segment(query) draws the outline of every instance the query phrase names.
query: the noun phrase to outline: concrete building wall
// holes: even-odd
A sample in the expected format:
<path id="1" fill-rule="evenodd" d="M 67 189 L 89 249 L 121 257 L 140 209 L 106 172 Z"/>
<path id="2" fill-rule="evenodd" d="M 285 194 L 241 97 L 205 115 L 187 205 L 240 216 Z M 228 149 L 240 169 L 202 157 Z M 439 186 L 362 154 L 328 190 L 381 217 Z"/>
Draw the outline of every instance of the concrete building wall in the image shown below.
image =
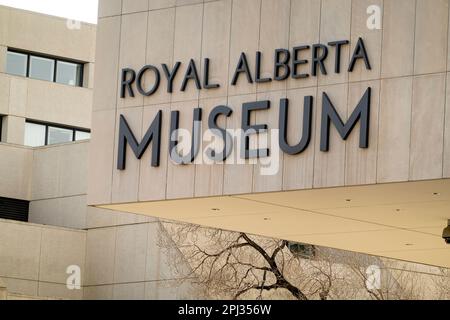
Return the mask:
<path id="1" fill-rule="evenodd" d="M 166 235 L 157 221 L 142 217 L 126 217 L 119 213 L 112 213 L 106 210 L 97 210 L 91 215 L 90 230 L 84 231 L 10 221 L 0 220 L 0 300 L 114 299 L 197 299 L 202 297 L 196 286 L 189 280 L 182 282 L 178 278 L 180 274 L 174 274 L 172 267 L 174 262 L 169 259 L 174 252 L 168 254 L 158 246 L 161 237 Z M 439 269 L 427 266 L 376 258 L 377 264 L 388 263 L 387 269 L 383 271 L 384 276 L 407 280 L 397 284 L 401 285 L 413 286 L 416 290 L 404 298 L 422 297 L 424 299 L 435 299 L 439 297 L 436 284 L 442 276 Z M 66 284 L 68 275 L 66 271 L 69 265 L 81 266 L 82 290 L 68 290 Z M 334 272 L 338 274 L 349 267 L 338 258 L 333 263 Z M 266 297 L 272 299 L 288 298 L 278 292 Z M 358 278 L 353 285 L 358 289 L 362 281 Z M 360 298 L 368 299 L 367 293 L 363 293 Z M 189 270 L 187 265 L 177 268 Z M 342 257 L 342 253 L 336 252 L 336 257 Z M 246 298 L 257 298 L 250 295 Z"/>
<path id="2" fill-rule="evenodd" d="M 4 46 L 48 54 L 56 56 L 71 58 L 90 63 L 94 63 L 95 51 L 95 32 L 96 26 L 92 24 L 81 23 L 79 28 L 72 28 L 67 19 L 7 7 L 1 6 L 0 11 L 2 27 L 2 31 L 0 39 L 0 43 Z M 68 30 L 72 32 L 68 38 Z"/>
<path id="3" fill-rule="evenodd" d="M 389 0 L 379 1 L 295 0 L 141 1 L 137 2 L 100 0 L 96 72 L 93 112 L 93 129 L 90 164 L 88 203 L 92 205 L 288 190 L 292 190 L 448 178 L 449 141 L 448 118 L 448 35 L 449 2 L 445 0 Z M 258 100 L 272 100 L 272 110 L 258 113 L 254 121 L 268 124 L 270 128 L 278 128 L 278 100 L 287 97 L 291 100 L 290 118 L 301 116 L 305 94 L 314 96 L 314 131 L 311 144 L 306 152 L 295 156 L 280 154 L 280 170 L 274 176 L 260 176 L 260 165 L 216 166 L 193 165 L 177 166 L 167 159 L 167 141 L 171 110 L 180 110 L 180 127 L 191 130 L 192 109 L 199 106 L 207 110 L 219 104 L 228 104 L 235 112 L 226 122 L 226 128 L 239 128 L 241 103 Z M 352 73 L 333 74 L 334 56 L 332 49 L 326 63 L 329 74 L 305 79 L 248 85 L 242 78 L 235 87 L 229 85 L 241 51 L 247 53 L 251 70 L 255 65 L 255 51 L 263 53 L 262 76 L 270 76 L 273 71 L 273 49 L 348 39 L 352 44 L 342 50 L 342 68 L 346 69 L 358 37 L 365 41 L 372 68 L 368 71 L 360 60 Z M 345 143 L 332 128 L 329 153 L 319 151 L 322 92 L 326 92 L 344 119 L 352 112 L 368 86 L 372 88 L 372 102 L 369 149 L 359 149 L 358 125 Z M 142 138 L 156 112 L 160 108 L 163 112 L 161 164 L 159 168 L 150 168 L 150 151 L 139 161 L 128 151 L 126 171 L 116 171 L 118 116 L 124 114 L 138 139 Z M 122 68 L 139 69 L 146 64 L 173 66 L 177 60 L 183 63 L 175 80 L 173 94 L 167 94 L 164 75 L 158 92 L 150 97 L 119 98 L 120 72 Z M 220 89 L 198 91 L 191 83 L 183 93 L 179 89 L 190 58 L 196 62 L 200 75 L 204 57 L 211 59 L 211 79 L 222 84 Z M 367 28 L 367 7 L 374 4 L 381 6 L 383 23 L 381 30 Z M 297 142 L 301 127 L 293 118 L 287 140 Z"/>
<path id="4" fill-rule="evenodd" d="M 152 300 L 165 299 L 197 299 L 198 295 L 190 281 L 179 281 L 180 274 L 174 272 L 171 268 L 169 257 L 175 253 L 166 253 L 158 244 L 160 237 L 166 236 L 157 219 L 90 208 L 88 217 L 89 227 L 87 238 L 86 259 L 86 269 L 87 275 L 84 292 L 86 299 L 148 299 Z M 185 266 L 187 273 L 189 267 Z"/>
<path id="5" fill-rule="evenodd" d="M 4 114 L 2 136 L 8 144 L 0 144 L 0 196 L 30 200 L 30 221 L 40 225 L 0 221 L 0 279 L 13 294 L 37 297 L 104 299 L 135 298 L 197 298 L 190 283 L 180 284 L 168 266 L 167 256 L 158 246 L 158 237 L 165 237 L 156 218 L 86 207 L 86 203 L 100 204 L 284 190 L 291 190 L 450 177 L 450 150 L 448 88 L 448 1 L 434 0 L 341 0 L 170 0 L 100 0 L 97 51 L 94 58 L 95 43 L 93 26 L 82 24 L 81 30 L 71 30 L 68 39 L 66 20 L 0 7 L 0 115 Z M 162 150 L 166 150 L 170 110 L 181 110 L 181 127 L 191 128 L 192 108 L 200 106 L 207 110 L 219 104 L 229 104 L 237 112 L 225 123 L 228 128 L 240 127 L 239 109 L 243 102 L 268 99 L 276 103 L 281 98 L 288 97 L 292 102 L 292 114 L 300 117 L 303 95 L 312 95 L 315 99 L 315 132 L 310 148 L 301 156 L 280 155 L 281 168 L 276 176 L 260 177 L 258 164 L 237 167 L 193 165 L 176 167 L 169 160 L 166 152 L 162 152 L 162 166 L 150 169 L 150 152 L 139 162 L 128 152 L 127 171 L 115 171 L 119 114 L 124 114 L 140 139 L 158 109 L 164 110 Z M 267 84 L 228 86 L 240 52 L 245 51 L 254 69 L 254 52 L 258 50 L 271 57 L 275 48 L 350 38 L 353 45 L 360 35 L 366 41 L 373 68 L 370 72 L 358 65 L 354 73 Z M 179 89 L 188 59 L 193 58 L 199 67 L 204 57 L 210 57 L 212 80 L 222 82 L 219 90 L 197 92 L 191 85 L 186 92 L 165 93 L 163 86 L 158 93 L 150 97 L 120 100 L 118 83 L 121 68 L 182 61 L 183 65 L 174 87 Z M 86 89 L 6 75 L 4 69 L 8 47 L 39 52 L 85 61 Z M 372 87 L 371 147 L 367 150 L 358 149 L 357 134 L 344 143 L 333 130 L 330 153 L 324 154 L 318 151 L 321 93 L 326 91 L 342 114 L 347 116 L 368 86 Z M 91 98 L 94 102 L 92 118 L 93 141 L 32 149 L 20 146 L 23 142 L 25 119 L 33 119 L 86 128 L 91 128 Z M 67 291 L 65 269 L 70 263 L 82 266 L 83 291 Z M 383 30 L 370 31 L 365 27 L 367 6 L 375 3 L 383 7 Z M 276 127 L 276 107 L 254 119 Z M 288 139 L 296 140 L 300 131 L 293 121 Z M 270 74 L 272 67 L 269 59 L 263 63 L 263 77 Z M 345 66 L 351 53 L 347 47 L 342 54 Z M 93 94 L 94 62 L 97 75 Z M 332 61 L 328 60 L 327 69 L 332 70 Z M 63 229 L 43 225 L 72 228 Z"/>
<path id="6" fill-rule="evenodd" d="M 55 299 L 190 299 L 199 297 L 191 281 L 180 281 L 180 274 L 173 271 L 170 267 L 169 257 L 178 252 L 167 253 L 158 246 L 159 238 L 165 236 L 157 220 L 149 218 L 110 212 L 105 210 L 91 209 L 89 230 L 77 230 L 34 224 L 0 220 L 0 295 L 7 291 L 9 298 L 20 299 L 50 298 Z M 80 266 L 82 290 L 69 290 L 66 285 L 68 277 L 67 268 L 73 265 Z M 186 265 L 186 273 L 190 268 Z"/>
<path id="7" fill-rule="evenodd" d="M 86 229 L 86 215 L 87 163 L 89 142 L 85 141 L 74 143 L 37 148 L 32 148 L 9 144 L 0 144 L 0 173 L 2 180 L 0 187 L 0 196 L 3 197 L 30 201 L 30 222 L 79 229 Z"/>
<path id="8" fill-rule="evenodd" d="M 29 164 L 32 169 L 28 168 L 23 172 L 28 172 L 27 179 L 29 186 L 29 196 L 24 200 L 30 200 L 30 208 L 29 221 L 33 223 L 85 230 L 95 228 L 146 222 L 153 219 L 132 214 L 122 213 L 87 207 L 86 201 L 87 185 L 87 163 L 90 143 L 86 141 L 35 148 L 18 148 L 29 151 L 31 160 Z M 15 176 L 11 178 L 11 184 L 18 180 Z M 8 149 L 4 154 L 11 154 Z M 5 175 L 8 170 L 4 169 Z M 22 186 L 17 186 L 18 190 Z"/>
<path id="9" fill-rule="evenodd" d="M 31 203 L 30 204 L 30 221 L 35 223 L 46 224 L 77 229 L 86 229 L 86 219 L 87 211 L 86 202 L 87 166 L 88 142 L 80 142 L 61 145 L 51 146 L 33 149 L 33 165 Z"/>
<path id="10" fill-rule="evenodd" d="M 95 25 L 81 23 L 80 28 L 72 29 L 68 20 L 0 6 L 0 114 L 2 118 L 2 142 L 0 146 L 0 197 L 26 200 L 30 201 L 29 224 L 0 220 L 0 299 L 83 299 L 119 299 L 142 298 L 152 299 L 193 297 L 190 293 L 190 284 L 177 282 L 176 277 L 166 266 L 167 258 L 158 247 L 157 240 L 161 233 L 158 220 L 125 213 L 119 213 L 86 207 L 87 179 L 88 141 L 34 148 L 24 147 L 24 127 L 27 119 L 89 129 L 91 125 L 92 99 L 95 59 Z M 75 87 L 5 74 L 7 48 L 22 50 L 85 62 L 84 73 L 84 87 Z M 82 290 L 67 290 L 66 285 L 68 265 L 79 265 L 82 273 Z"/>
<path id="11" fill-rule="evenodd" d="M 73 28 L 67 19 L 54 17 L 16 9 L 0 6 L 0 113 L 3 117 L 2 141 L 6 143 L 24 145 L 24 134 L 25 120 L 29 119 L 88 129 L 91 127 L 92 94 L 94 67 L 96 26 L 85 23 L 80 23 L 79 28 Z M 5 73 L 6 57 L 8 48 L 85 62 L 84 73 L 84 88 L 76 87 L 55 83 L 10 75 Z"/>
<path id="12" fill-rule="evenodd" d="M 18 294 L 34 297 L 56 297 L 70 299 L 83 299 L 83 290 L 67 290 L 66 283 L 67 277 L 66 270 L 69 265 L 80 265 L 83 277 L 85 266 L 86 231 L 64 229 L 54 227 L 0 220 L 0 279 L 6 287 L 9 293 Z"/>
<path id="13" fill-rule="evenodd" d="M 31 120 L 86 129 L 91 129 L 92 94 L 94 67 L 96 25 L 81 23 L 75 26 L 66 19 L 0 6 L 0 113 L 2 145 L 0 144 L 2 184 L 0 188 L 0 196 L 25 200 L 37 200 L 32 205 L 32 209 L 42 222 L 48 222 L 43 217 L 60 208 L 65 208 L 66 218 L 56 214 L 52 218 L 61 220 L 54 225 L 82 228 L 86 225 L 86 209 L 80 207 L 85 206 L 86 182 L 86 151 L 80 150 L 84 146 L 49 149 L 32 149 L 24 147 L 25 129 L 25 120 Z M 7 48 L 84 62 L 84 87 L 77 87 L 6 74 Z M 67 212 L 74 213 L 67 217 Z"/>
<path id="14" fill-rule="evenodd" d="M 85 235 L 86 267 L 82 269 L 83 275 L 83 298 L 88 299 L 187 299 L 196 297 L 192 284 L 188 282 L 181 283 L 178 279 L 180 275 L 172 271 L 168 262 L 169 255 L 158 246 L 159 238 L 164 236 L 157 219 L 144 216 L 87 207 L 86 202 L 87 165 L 89 141 L 30 149 L 26 149 L 31 153 L 32 163 L 32 174 L 30 171 L 30 210 L 29 221 L 33 223 L 83 230 Z M 58 241 L 67 244 L 65 236 L 62 232 Z M 63 293 L 50 296 L 61 298 L 71 297 Z M 30 295 L 31 291 L 22 291 L 18 288 L 16 293 Z M 80 242 L 74 246 L 84 246 L 84 242 Z M 7 239 L 7 244 L 15 240 Z M 10 270 L 6 269 L 5 273 L 9 274 Z M 23 233 L 27 226 L 23 225 Z M 0 266 L 0 271 L 4 269 Z"/>
<path id="15" fill-rule="evenodd" d="M 0 196 L 2 197 L 26 200 L 29 200 L 31 196 L 31 180 L 33 157 L 33 151 L 28 148 L 15 145 L 0 144 L 0 174 L 1 178 L 0 189 Z"/>

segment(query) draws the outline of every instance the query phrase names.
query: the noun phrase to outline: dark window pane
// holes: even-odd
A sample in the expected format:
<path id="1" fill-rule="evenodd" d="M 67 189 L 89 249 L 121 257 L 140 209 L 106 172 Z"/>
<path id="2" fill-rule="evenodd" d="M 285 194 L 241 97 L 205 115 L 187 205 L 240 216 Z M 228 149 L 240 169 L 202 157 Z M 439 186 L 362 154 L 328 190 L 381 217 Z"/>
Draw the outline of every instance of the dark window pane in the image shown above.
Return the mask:
<path id="1" fill-rule="evenodd" d="M 27 68 L 27 55 L 19 53 L 12 52 L 8 52 L 7 55 L 7 61 L 6 72 L 13 75 L 24 76 L 26 76 Z"/>
<path id="2" fill-rule="evenodd" d="M 27 122 L 25 125 L 25 139 L 24 143 L 26 146 L 35 147 L 44 146 L 45 142 L 46 126 Z"/>
<path id="3" fill-rule="evenodd" d="M 80 86 L 81 84 L 81 65 L 79 64 L 60 61 L 58 61 L 57 64 L 56 82 L 69 85 L 76 86 Z"/>
<path id="4" fill-rule="evenodd" d="M 54 68 L 55 62 L 54 60 L 40 57 L 32 56 L 30 58 L 30 64 L 29 77 L 32 78 L 36 79 L 49 81 L 53 81 Z"/>
<path id="5" fill-rule="evenodd" d="M 48 143 L 49 145 L 63 143 L 72 142 L 73 140 L 73 130 L 53 127 L 49 127 L 48 130 Z"/>
<path id="6" fill-rule="evenodd" d="M 77 131 L 76 130 L 75 140 L 77 141 L 86 140 L 90 139 L 91 135 L 89 132 Z"/>

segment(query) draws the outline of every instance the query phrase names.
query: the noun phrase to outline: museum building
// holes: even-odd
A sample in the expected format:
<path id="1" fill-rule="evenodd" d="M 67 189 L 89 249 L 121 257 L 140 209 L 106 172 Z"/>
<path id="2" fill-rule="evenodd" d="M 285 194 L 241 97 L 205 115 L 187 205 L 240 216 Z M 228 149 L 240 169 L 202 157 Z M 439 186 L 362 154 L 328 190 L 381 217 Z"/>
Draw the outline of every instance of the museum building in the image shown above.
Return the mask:
<path id="1" fill-rule="evenodd" d="M 129 299 L 193 298 L 190 283 L 181 284 L 167 268 L 167 257 L 156 244 L 159 237 L 165 236 L 158 219 L 182 222 L 442 267 L 450 267 L 450 248 L 441 236 L 450 219 L 450 102 L 449 0 L 100 0 L 98 26 L 0 6 L 0 106 L 1 132 L 0 155 L 0 267 L 0 299 L 5 291 L 8 298 Z M 80 289 L 67 289 L 68 266 L 79 266 L 82 274 Z"/>

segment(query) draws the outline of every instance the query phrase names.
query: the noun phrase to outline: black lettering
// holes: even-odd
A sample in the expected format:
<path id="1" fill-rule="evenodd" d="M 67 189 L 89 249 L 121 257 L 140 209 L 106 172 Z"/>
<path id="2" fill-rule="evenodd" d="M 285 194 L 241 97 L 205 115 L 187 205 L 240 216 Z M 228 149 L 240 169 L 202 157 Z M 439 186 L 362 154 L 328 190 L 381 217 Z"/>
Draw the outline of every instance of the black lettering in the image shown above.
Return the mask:
<path id="1" fill-rule="evenodd" d="M 266 110 L 270 108 L 270 101 L 259 101 L 257 102 L 244 103 L 242 109 L 242 128 L 244 132 L 244 148 L 241 152 L 241 157 L 245 159 L 267 157 L 269 156 L 269 149 L 264 149 L 250 150 L 250 135 L 255 134 L 264 133 L 267 129 L 267 124 L 262 124 L 252 125 L 250 120 L 251 112 L 261 110 Z"/>
<path id="2" fill-rule="evenodd" d="M 341 50 L 343 46 L 349 44 L 349 41 L 347 40 L 343 40 L 339 41 L 329 42 L 328 45 L 335 47 L 336 47 L 335 62 L 335 73 L 339 74 L 340 73 L 341 55 Z"/>
<path id="3" fill-rule="evenodd" d="M 367 70 L 371 70 L 371 67 L 367 52 L 362 38 L 359 38 L 353 54 L 351 60 L 348 71 L 352 72 L 356 63 L 358 59 L 363 59 Z"/>
<path id="4" fill-rule="evenodd" d="M 195 83 L 198 90 L 202 89 L 201 88 L 200 80 L 198 74 L 197 67 L 196 69 L 195 61 L 192 59 L 191 59 L 187 70 L 181 87 L 181 91 L 185 91 L 189 80 L 194 80 Z"/>
<path id="5" fill-rule="evenodd" d="M 136 74 L 134 70 L 128 68 L 124 68 L 123 70 L 122 68 L 121 79 L 121 98 L 125 98 L 126 93 L 125 91 L 127 90 L 130 97 L 135 97 L 132 87 L 132 85 L 136 79 Z M 131 75 L 130 79 L 126 79 L 128 74 L 132 74 Z"/>
<path id="6" fill-rule="evenodd" d="M 348 121 L 344 124 L 330 100 L 327 94 L 323 92 L 322 120 L 321 118 L 321 137 L 320 150 L 324 152 L 329 151 L 329 146 L 330 126 L 332 122 L 342 139 L 346 140 L 357 123 L 357 122 L 361 120 L 360 127 L 360 148 L 368 148 L 369 140 L 370 103 L 371 99 L 371 88 L 369 87 L 364 94 Z"/>
<path id="7" fill-rule="evenodd" d="M 211 89 L 218 88 L 221 86 L 218 84 L 210 84 L 209 81 L 209 74 L 210 64 L 210 60 L 209 58 L 205 58 L 204 61 L 204 71 L 203 84 L 203 88 L 207 89 Z"/>
<path id="8" fill-rule="evenodd" d="M 309 145 L 311 138 L 312 117 L 313 107 L 313 96 L 305 96 L 304 101 L 303 124 L 303 128 L 301 140 L 298 144 L 294 146 L 290 146 L 287 140 L 287 133 L 288 113 L 289 101 L 286 99 L 281 99 L 280 104 L 279 127 L 280 130 L 279 141 L 280 148 L 286 153 L 290 155 L 296 155 L 304 152 Z"/>
<path id="9" fill-rule="evenodd" d="M 274 67 L 274 79 L 278 81 L 286 80 L 290 75 L 290 68 L 289 64 L 290 58 L 290 53 L 288 50 L 284 49 L 277 49 L 275 50 Z M 284 71 L 280 76 L 280 73 L 281 69 L 285 70 Z M 280 61 L 282 55 L 283 59 L 281 60 Z"/>
<path id="10" fill-rule="evenodd" d="M 293 50 L 292 72 L 292 78 L 297 79 L 308 78 L 310 74 L 299 74 L 298 71 L 298 66 L 303 65 L 308 63 L 308 60 L 303 59 L 299 59 L 299 54 L 301 51 L 310 49 L 310 46 L 306 45 L 307 46 L 302 46 L 294 47 Z"/>
<path id="11" fill-rule="evenodd" d="M 173 82 L 176 75 L 181 65 L 181 62 L 176 62 L 176 63 L 172 71 L 171 72 L 166 64 L 162 64 L 162 67 L 165 75 L 168 82 L 167 91 L 168 93 L 172 93 L 173 91 Z"/>
<path id="12" fill-rule="evenodd" d="M 151 65 L 147 65 L 142 68 L 139 72 L 137 78 L 137 88 L 140 94 L 144 96 L 149 96 L 156 92 L 159 86 L 160 82 L 160 75 L 159 71 L 155 66 Z M 155 82 L 152 88 L 147 91 L 143 88 L 142 82 L 144 74 L 150 70 L 151 72 L 152 70 L 155 75 Z"/>
<path id="13" fill-rule="evenodd" d="M 312 66 L 312 75 L 315 76 L 317 75 L 317 66 L 319 65 L 321 71 L 323 75 L 327 75 L 327 72 L 325 67 L 324 62 L 328 55 L 328 49 L 325 45 L 319 44 L 315 44 L 312 49 L 313 53 Z M 319 56 L 319 50 L 323 51 L 322 52 Z"/>
<path id="14" fill-rule="evenodd" d="M 262 53 L 259 51 L 257 51 L 256 56 L 256 64 L 255 81 L 258 83 L 263 83 L 270 82 L 273 80 L 270 78 L 261 78 L 261 71 L 262 57 Z"/>
<path id="15" fill-rule="evenodd" d="M 208 123 L 208 127 L 214 131 L 218 131 L 224 143 L 223 151 L 220 153 L 218 153 L 214 150 L 210 149 L 206 150 L 207 155 L 211 160 L 220 161 L 224 161 L 228 158 L 232 151 L 233 140 L 231 136 L 225 129 L 218 127 L 217 122 L 218 117 L 222 115 L 226 117 L 230 117 L 232 113 L 232 109 L 227 106 L 216 106 L 211 112 L 209 116 Z"/>
<path id="16" fill-rule="evenodd" d="M 160 163 L 160 148 L 161 126 L 162 112 L 160 109 L 141 142 L 139 143 L 132 132 L 124 116 L 120 114 L 119 138 L 117 170 L 125 170 L 126 166 L 126 145 L 129 144 L 137 159 L 141 159 L 146 150 L 151 142 L 153 141 L 152 150 L 152 156 L 151 165 L 154 167 L 158 167 Z"/>
<path id="17" fill-rule="evenodd" d="M 231 85 L 236 85 L 239 77 L 241 73 L 245 73 L 247 78 L 248 83 L 253 83 L 252 75 L 251 74 L 248 63 L 245 53 L 241 53 L 238 64 L 232 79 Z"/>
<path id="18" fill-rule="evenodd" d="M 183 157 L 179 154 L 177 150 L 177 146 L 179 143 L 178 137 L 175 138 L 176 132 L 179 128 L 179 111 L 172 111 L 171 114 L 170 135 L 169 140 L 169 151 L 170 157 L 176 164 L 185 165 L 191 163 L 193 163 L 200 149 L 202 136 L 201 128 L 202 112 L 202 108 L 195 108 L 193 112 L 193 122 L 191 144 L 191 149 L 188 155 Z"/>

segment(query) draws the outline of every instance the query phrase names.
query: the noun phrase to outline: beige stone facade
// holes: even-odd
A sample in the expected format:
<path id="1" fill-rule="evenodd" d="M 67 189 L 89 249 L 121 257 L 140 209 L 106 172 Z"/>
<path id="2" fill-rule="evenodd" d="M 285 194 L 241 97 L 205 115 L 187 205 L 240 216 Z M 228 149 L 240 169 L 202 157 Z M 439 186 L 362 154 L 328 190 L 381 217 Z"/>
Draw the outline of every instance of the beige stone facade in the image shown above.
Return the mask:
<path id="1" fill-rule="evenodd" d="M 68 29 L 67 19 L 59 18 L 53 18 L 40 14 L 0 6 L 1 27 L 0 42 L 0 59 L 1 63 L 0 72 L 1 93 L 0 112 L 4 117 L 3 122 L 2 142 L 23 145 L 25 120 L 35 120 L 82 128 L 90 129 L 91 125 L 92 95 L 95 49 L 95 36 L 96 26 L 83 23 L 81 28 L 73 31 L 69 40 L 67 36 Z M 85 63 L 84 82 L 84 88 L 67 86 L 56 83 L 13 76 L 6 73 L 6 56 L 8 48 L 81 61 Z"/>
<path id="2" fill-rule="evenodd" d="M 99 0 L 99 26 L 82 24 L 80 29 L 68 31 L 67 20 L 0 6 L 0 112 L 2 123 L 0 150 L 0 197 L 30 201 L 29 224 L 0 220 L 0 299 L 48 298 L 67 299 L 183 299 L 200 297 L 190 281 L 180 283 L 179 274 L 170 271 L 167 254 L 157 244 L 166 235 L 159 222 L 160 218 L 421 263 L 450 268 L 450 250 L 441 238 L 450 210 L 449 7 L 447 0 Z M 279 129 L 279 99 L 289 98 L 288 142 L 298 141 L 302 130 L 304 96 L 313 96 L 312 134 L 309 147 L 299 155 L 278 154 L 279 169 L 273 175 L 261 175 L 262 163 L 175 165 L 168 154 L 171 111 L 180 110 L 180 127 L 191 131 L 193 108 L 203 108 L 203 125 L 212 109 L 219 105 L 228 105 L 234 112 L 229 118 L 219 118 L 218 125 L 228 129 L 242 128 L 242 103 L 267 100 L 272 103 L 269 110 L 252 113 L 251 124 L 267 124 L 270 129 Z M 241 53 L 246 53 L 252 75 L 256 67 L 255 52 L 262 52 L 261 77 L 273 77 L 273 54 L 275 49 L 332 42 L 347 39 L 350 43 L 341 49 L 341 73 L 334 73 L 335 48 L 331 47 L 325 64 L 328 74 L 266 83 L 247 83 L 243 74 L 236 85 L 230 85 Z M 83 88 L 6 74 L 7 49 L 15 49 L 79 61 L 84 63 Z M 327 94 L 344 121 L 349 117 L 369 86 L 372 90 L 371 101 L 369 148 L 359 148 L 359 123 L 345 142 L 331 127 L 329 152 L 320 151 L 323 93 Z M 162 114 L 160 167 L 151 167 L 151 145 L 139 161 L 127 146 L 126 170 L 117 170 L 120 117 L 124 116 L 137 139 L 141 140 L 160 109 Z M 92 140 L 32 148 L 24 146 L 26 120 L 92 130 Z M 161 76 L 160 89 L 150 96 L 139 95 L 134 85 L 136 96 L 121 98 L 121 72 L 125 67 L 139 71 L 146 64 L 157 66 Z M 210 58 L 210 83 L 220 83 L 220 88 L 198 90 L 190 80 L 185 91 L 179 90 L 191 58 L 203 80 L 204 58 Z M 358 38 L 364 39 L 371 66 L 369 71 L 359 59 L 352 72 L 346 72 Z M 82 275 L 81 290 L 69 290 L 66 285 L 69 265 L 79 265 Z M 174 82 L 174 93 L 166 93 L 167 81 L 160 66 L 164 63 L 172 68 L 177 61 L 182 63 Z M 380 8 L 381 29 L 367 28 L 368 6 Z M 298 67 L 299 71 L 311 73 L 311 50 L 304 55 L 310 63 Z M 155 78 L 145 77 L 144 86 L 150 87 Z M 239 151 L 237 143 L 231 156 L 237 156 Z"/>
<path id="3" fill-rule="evenodd" d="M 98 136 L 92 140 L 98 156 L 91 160 L 92 171 L 97 175 L 92 177 L 90 204 L 100 204 L 262 192 L 360 185 L 449 178 L 446 168 L 448 138 L 444 133 L 446 100 L 447 67 L 448 1 L 385 0 L 379 4 L 383 11 L 383 30 L 368 30 L 366 9 L 373 1 L 343 1 L 327 0 L 283 1 L 267 0 L 204 1 L 169 2 L 153 7 L 153 1 L 141 1 L 128 12 L 125 0 L 122 11 L 113 5 L 114 1 L 101 1 L 97 56 L 97 71 L 93 118 L 101 120 Z M 235 114 L 228 120 L 227 128 L 233 128 L 234 117 L 239 117 L 241 102 L 268 99 L 274 104 L 273 113 L 257 115 L 273 128 L 277 127 L 277 105 L 280 97 L 290 97 L 294 108 L 301 108 L 303 95 L 315 97 L 315 139 L 307 153 L 293 157 L 283 156 L 280 174 L 263 179 L 251 165 L 243 169 L 216 167 L 210 171 L 198 166 L 173 167 L 165 158 L 158 169 L 148 169 L 148 157 L 139 162 L 130 153 L 126 171 L 117 173 L 114 160 L 106 167 L 103 159 L 113 159 L 117 143 L 112 143 L 110 137 L 117 131 L 116 116 L 124 113 L 137 136 L 144 134 L 150 124 L 152 110 L 164 110 L 162 132 L 167 133 L 170 116 L 168 109 L 181 110 L 180 119 L 188 125 L 192 120 L 192 109 L 199 106 L 205 108 L 224 103 L 235 109 Z M 263 76 L 270 76 L 273 68 L 272 54 L 275 49 L 345 39 L 355 42 L 361 36 L 365 41 L 372 68 L 368 71 L 360 61 L 353 72 L 333 73 L 334 57 L 332 50 L 326 64 L 329 74 L 303 79 L 249 85 L 243 80 L 235 86 L 229 85 L 241 52 L 247 53 L 250 67 L 254 67 L 254 54 L 258 49 L 267 56 L 261 67 Z M 321 92 L 328 94 L 344 118 L 351 113 L 367 87 L 372 87 L 372 113 L 370 149 L 362 151 L 358 146 L 358 134 L 353 134 L 346 143 L 333 133 L 330 153 L 319 152 Z M 157 93 L 149 97 L 119 98 L 120 70 L 124 68 L 139 69 L 147 63 L 161 68 L 160 63 L 172 65 L 177 61 L 183 62 L 175 80 L 173 94 L 165 93 L 165 77 Z M 190 58 L 200 67 L 205 57 L 211 58 L 211 78 L 222 85 L 220 89 L 198 91 L 192 84 L 184 93 L 179 88 Z M 150 180 L 166 193 L 157 196 L 147 190 L 145 183 Z M 351 56 L 351 45 L 342 50 L 342 65 L 346 66 Z M 287 135 L 290 141 L 298 141 L 298 127 Z M 209 180 L 215 182 L 208 193 L 202 190 Z M 167 172 L 167 179 L 154 179 L 154 175 L 164 176 L 161 171 Z M 292 118 L 292 127 L 297 127 L 296 121 Z M 303 174 L 296 172 L 299 167 L 303 169 Z"/>
<path id="4" fill-rule="evenodd" d="M 192 296 L 190 283 L 180 284 L 165 264 L 166 256 L 157 245 L 157 240 L 161 235 L 158 221 L 152 218 L 87 207 L 86 201 L 87 189 L 89 141 L 83 141 L 32 148 L 24 146 L 25 122 L 29 120 L 63 126 L 91 129 L 91 121 L 96 33 L 96 25 L 81 23 L 80 29 L 68 29 L 66 19 L 49 16 L 0 6 L 0 113 L 2 121 L 2 140 L 0 144 L 0 198 L 16 199 L 29 202 L 29 223 L 0 220 L 0 299 L 140 299 L 187 298 Z M 12 49 L 84 62 L 84 87 L 77 87 L 6 74 L 7 49 Z M 78 290 L 69 290 L 66 283 L 70 274 L 66 273 L 68 267 L 74 265 L 80 267 L 82 287 Z"/>
<path id="5" fill-rule="evenodd" d="M 449 251 L 441 236 L 449 218 L 450 152 L 448 86 L 449 56 L 449 2 L 440 0 L 385 0 L 381 1 L 323 0 L 109 1 L 100 1 L 93 117 L 93 132 L 89 165 L 88 204 L 100 207 L 226 229 L 443 266 L 450 266 Z M 241 129 L 242 103 L 269 100 L 271 109 L 252 113 L 251 124 L 267 124 L 269 129 L 278 129 L 278 102 L 285 97 L 290 100 L 288 142 L 298 141 L 302 130 L 303 100 L 306 95 L 313 98 L 313 128 L 309 148 L 301 154 L 293 156 L 281 152 L 278 158 L 279 170 L 273 175 L 261 175 L 261 163 L 240 165 L 223 164 L 207 165 L 200 163 L 177 165 L 169 158 L 168 146 L 171 111 L 180 111 L 180 128 L 191 130 L 193 108 L 203 108 L 205 127 L 210 109 L 226 104 L 234 111 L 232 116 L 220 118 L 222 128 Z M 306 78 L 262 83 L 248 83 L 242 74 L 236 85 L 230 85 L 241 53 L 246 53 L 251 72 L 255 77 L 256 51 L 262 54 L 261 77 L 273 77 L 273 53 L 278 47 L 290 50 L 295 46 L 321 44 L 340 40 L 351 41 L 341 49 L 341 73 L 334 72 L 336 49 L 331 47 L 324 65 L 329 73 Z M 369 86 L 371 91 L 369 148 L 361 149 L 359 145 L 359 123 L 345 142 L 331 127 L 329 152 L 320 150 L 323 94 L 327 94 L 344 122 L 348 119 Z M 128 147 L 125 170 L 117 170 L 119 118 L 124 115 L 138 142 L 144 137 L 158 110 L 162 111 L 160 167 L 151 167 L 151 146 L 139 161 Z M 160 88 L 150 96 L 137 95 L 121 97 L 121 72 L 125 67 L 138 71 L 146 64 L 155 65 L 161 72 Z M 205 58 L 210 58 L 210 82 L 220 84 L 220 88 L 199 91 L 191 80 L 184 92 L 180 90 L 190 59 L 194 61 L 202 78 Z M 364 40 L 371 66 L 369 70 L 362 60 L 358 60 L 352 72 L 346 72 L 359 38 Z M 167 81 L 162 71 L 162 62 L 172 68 L 176 62 L 181 62 L 180 70 L 175 78 L 173 94 L 166 91 Z M 373 6 L 379 14 L 380 28 L 368 26 Z M 310 49 L 301 56 L 310 61 L 298 69 L 311 74 L 312 58 Z M 154 78 L 147 77 L 144 82 L 146 89 L 154 85 Z"/>

